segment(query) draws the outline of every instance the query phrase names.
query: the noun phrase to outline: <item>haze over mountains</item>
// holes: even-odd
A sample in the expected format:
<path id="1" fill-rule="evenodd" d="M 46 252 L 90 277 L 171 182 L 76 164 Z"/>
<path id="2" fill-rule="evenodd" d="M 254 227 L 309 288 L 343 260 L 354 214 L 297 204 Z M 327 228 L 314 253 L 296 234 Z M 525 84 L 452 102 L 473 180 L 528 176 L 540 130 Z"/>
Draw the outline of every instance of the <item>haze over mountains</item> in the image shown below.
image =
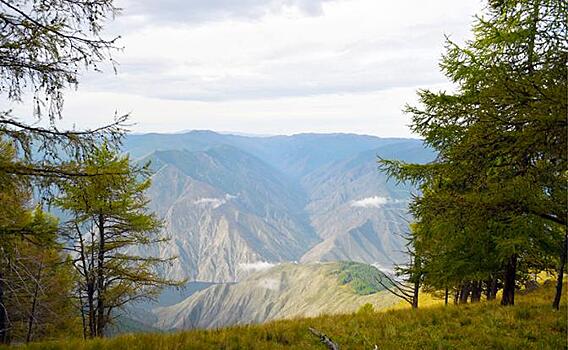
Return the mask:
<path id="1" fill-rule="evenodd" d="M 402 253 L 404 241 L 401 237 L 407 230 L 407 204 L 413 189 L 388 180 L 377 169 L 377 156 L 421 162 L 431 161 L 435 156 L 419 140 L 387 138 L 348 134 L 302 134 L 290 136 L 257 137 L 221 134 L 209 131 L 193 131 L 188 133 L 131 135 L 125 140 L 125 148 L 136 160 L 151 160 L 155 174 L 150 192 L 151 206 L 165 221 L 165 233 L 172 238 L 169 243 L 155 248 L 160 256 L 178 256 L 178 260 L 165 272 L 168 276 L 206 282 L 236 282 L 261 266 L 291 261 L 303 262 L 349 260 L 379 265 L 387 269 L 404 258 Z"/>

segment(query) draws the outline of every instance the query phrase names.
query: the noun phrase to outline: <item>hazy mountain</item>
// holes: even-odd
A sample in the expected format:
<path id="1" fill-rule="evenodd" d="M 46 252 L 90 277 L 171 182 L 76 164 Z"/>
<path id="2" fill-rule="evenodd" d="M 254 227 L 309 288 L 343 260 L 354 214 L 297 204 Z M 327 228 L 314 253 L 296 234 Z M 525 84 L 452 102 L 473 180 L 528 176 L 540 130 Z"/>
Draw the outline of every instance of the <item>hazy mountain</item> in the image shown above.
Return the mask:
<path id="1" fill-rule="evenodd" d="M 306 208 L 310 216 L 313 227 L 323 241 L 312 248 L 302 257 L 302 261 L 339 260 L 350 260 L 371 263 L 377 263 L 388 268 L 394 262 L 400 262 L 404 257 L 403 253 L 405 241 L 400 236 L 407 231 L 409 218 L 407 206 L 413 190 L 410 186 L 389 181 L 386 176 L 377 169 L 378 156 L 388 159 L 391 158 L 409 161 L 424 161 L 433 159 L 433 153 L 424 148 L 419 140 L 406 140 L 361 153 L 319 168 L 302 179 L 302 184 L 308 193 L 309 203 Z"/>
<path id="2" fill-rule="evenodd" d="M 169 277 L 184 278 L 199 281 L 223 282 L 236 280 L 240 270 L 247 271 L 250 265 L 259 261 L 281 262 L 298 260 L 306 249 L 320 240 L 309 224 L 309 220 L 303 209 L 306 200 L 303 194 L 277 171 L 257 158 L 231 146 L 215 146 L 205 151 L 156 151 L 145 159 L 151 160 L 156 171 L 149 194 L 152 199 L 151 206 L 165 221 L 165 234 L 171 237 L 171 242 L 155 248 L 161 257 L 178 256 L 177 261 L 165 272 Z"/>
<path id="3" fill-rule="evenodd" d="M 350 313 L 356 311 L 363 305 L 369 303 L 376 309 L 388 307 L 400 301 L 396 297 L 380 288 L 375 281 L 382 274 L 377 270 L 369 266 L 332 262 L 334 263 L 290 264 L 282 264 L 254 274 L 235 284 L 224 284 L 212 286 L 191 296 L 179 304 L 155 309 L 154 312 L 158 320 L 153 326 L 164 329 L 211 328 L 237 324 L 259 323 L 279 319 L 316 316 L 322 314 Z"/>
<path id="4" fill-rule="evenodd" d="M 421 141 L 410 139 L 386 139 L 370 136 L 347 134 L 304 134 L 288 136 L 255 137 L 219 134 L 209 131 L 194 131 L 190 133 L 130 135 L 124 144 L 133 157 L 151 161 L 156 172 L 149 194 L 152 200 L 151 206 L 165 221 L 165 233 L 173 239 L 168 244 L 158 247 L 151 253 L 163 256 L 179 256 L 178 260 L 164 272 L 173 277 L 186 277 L 193 281 L 220 282 L 236 281 L 262 262 L 349 260 L 379 264 L 387 268 L 404 258 L 401 252 L 404 243 L 400 235 L 407 231 L 407 205 L 411 191 L 409 187 L 389 182 L 377 169 L 377 156 L 415 161 L 428 161 L 434 158 L 432 152 L 424 148 Z"/>
<path id="5" fill-rule="evenodd" d="M 416 140 L 395 138 L 379 138 L 374 136 L 350 134 L 300 134 L 289 136 L 278 136 L 260 137 L 237 135 L 221 134 L 210 131 L 193 131 L 181 134 L 156 134 L 130 135 L 125 141 L 125 147 L 133 157 L 139 158 L 160 150 L 178 150 L 203 151 L 215 146 L 224 145 L 229 145 L 253 155 L 290 177 L 298 179 L 321 166 L 340 160 L 360 152 L 375 149 L 382 146 L 403 143 L 407 141 L 416 142 Z"/>

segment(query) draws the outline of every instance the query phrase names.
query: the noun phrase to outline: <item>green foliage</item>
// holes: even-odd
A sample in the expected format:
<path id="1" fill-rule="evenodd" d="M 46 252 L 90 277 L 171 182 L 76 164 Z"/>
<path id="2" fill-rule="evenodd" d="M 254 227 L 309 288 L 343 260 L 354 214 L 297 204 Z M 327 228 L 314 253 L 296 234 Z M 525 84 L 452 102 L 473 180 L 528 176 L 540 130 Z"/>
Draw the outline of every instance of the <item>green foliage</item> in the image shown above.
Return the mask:
<path id="1" fill-rule="evenodd" d="M 69 160 L 81 158 L 105 140 L 117 147 L 125 131 L 124 124 L 128 116 L 115 116 L 115 122 L 104 127 L 87 130 L 61 130 L 55 124 L 61 116 L 64 99 L 64 90 L 69 86 L 76 87 L 82 69 L 101 70 L 100 63 L 104 62 L 114 64 L 110 54 L 115 50 L 116 39 L 105 40 L 101 35 L 102 28 L 118 11 L 113 0 L 78 1 L 70 0 L 11 0 L 0 2 L 0 17 L 2 21 L 0 28 L 1 45 L 0 50 L 0 94 L 5 106 L 22 102 L 37 119 L 48 119 L 47 127 L 38 126 L 37 122 L 26 123 L 29 117 L 17 115 L 11 110 L 0 110 L 0 142 L 6 142 L 14 149 L 9 153 L 16 153 L 8 163 L 0 155 L 0 178 L 19 177 L 18 181 L 32 183 L 44 190 L 43 195 L 53 195 L 50 190 L 52 185 L 69 177 L 86 175 L 79 165 Z"/>
<path id="2" fill-rule="evenodd" d="M 29 209 L 30 191 L 27 180 L 15 175 L 0 172 L 0 312 L 2 312 L 0 326 L 0 342 L 10 340 L 19 342 L 36 339 L 51 339 L 64 333 L 73 334 L 74 309 L 69 301 L 73 275 L 62 251 L 61 245 L 57 243 L 58 220 L 45 212 L 38 206 L 33 210 Z M 15 148 L 8 143 L 0 141 L 0 167 L 14 163 L 16 155 Z"/>
<path id="3" fill-rule="evenodd" d="M 26 180 L 14 174 L 5 173 L 0 171 L 0 201 L 3 205 L 0 205 L 0 235 L 25 231 L 32 219 L 31 213 L 26 206 L 30 197 L 28 184 Z M 11 166 L 16 160 L 16 151 L 14 146 L 0 138 L 0 169 Z"/>
<path id="4" fill-rule="evenodd" d="M 34 211 L 28 211 L 29 222 L 19 234 L 6 234 L 0 241 L 0 250 L 2 254 L 0 261 L 0 282 L 4 290 L 4 294 L 1 302 L 6 308 L 9 329 L 8 338 L 14 342 L 54 339 L 70 335 L 78 335 L 76 324 L 76 311 L 69 301 L 74 280 L 71 265 L 62 252 L 62 247 L 57 242 L 57 220 L 37 207 Z"/>
<path id="5" fill-rule="evenodd" d="M 39 119 L 48 116 L 49 126 L 45 128 L 23 122 L 10 111 L 0 111 L 0 344 L 12 340 L 20 342 L 39 337 L 50 337 L 70 332 L 67 325 L 76 319 L 69 312 L 71 306 L 69 291 L 72 284 L 68 261 L 62 253 L 62 247 L 56 244 L 57 221 L 39 209 L 31 210 L 32 190 L 42 206 L 45 200 L 53 197 L 53 188 L 71 178 L 99 175 L 98 168 L 86 173 L 81 163 L 72 161 L 91 153 L 105 140 L 115 146 L 119 144 L 124 132 L 122 126 L 127 116 L 116 117 L 114 123 L 98 129 L 82 131 L 61 131 L 55 125 L 56 118 L 60 117 L 63 104 L 63 90 L 69 85 L 76 86 L 80 68 L 96 68 L 97 63 L 109 60 L 115 40 L 104 40 L 100 35 L 102 25 L 117 12 L 112 0 L 76 1 L 11 0 L 0 2 L 0 14 L 3 23 L 0 29 L 2 63 L 0 67 L 0 93 L 7 102 L 23 102 L 28 92 L 33 92 L 33 100 L 29 101 L 30 111 Z"/>
<path id="6" fill-rule="evenodd" d="M 357 315 L 370 315 L 374 313 L 374 309 L 372 304 L 368 303 L 366 303 L 357 310 Z"/>
<path id="7" fill-rule="evenodd" d="M 483 15 L 476 18 L 473 28 L 474 38 L 461 47 L 448 39 L 441 65 L 443 71 L 456 88 L 455 92 L 419 90 L 420 107 L 406 107 L 412 118 L 412 129 L 440 154 L 435 162 L 425 165 L 381 160 L 382 169 L 401 181 L 409 181 L 419 185 L 422 194 L 411 203 L 410 209 L 416 220 L 412 241 L 416 256 L 420 258 L 425 286 L 437 290 L 459 286 L 466 282 L 496 279 L 504 280 L 506 289 L 513 292 L 515 287 L 504 275 L 519 277 L 533 269 L 540 270 L 553 268 L 562 250 L 568 207 L 566 194 L 568 190 L 567 99 L 566 61 L 568 57 L 567 22 L 568 4 L 561 0 L 508 0 L 490 1 Z"/>
<path id="8" fill-rule="evenodd" d="M 342 285 L 348 285 L 359 295 L 367 295 L 376 293 L 384 289 L 379 282 L 381 279 L 382 273 L 376 268 L 370 265 L 353 262 L 341 262 L 340 269 L 337 273 L 339 282 Z"/>
<path id="9" fill-rule="evenodd" d="M 79 339 L 33 344 L 22 346 L 21 350 L 49 349 L 58 350 L 131 349 L 135 350 L 156 349 L 166 350 L 185 349 L 324 349 L 319 339 L 309 333 L 308 327 L 313 327 L 324 333 L 345 349 L 373 349 L 376 344 L 379 349 L 513 349 L 564 349 L 566 345 L 566 336 L 568 320 L 566 312 L 552 311 L 548 302 L 554 292 L 552 286 L 548 285 L 530 294 L 520 296 L 515 309 L 501 307 L 495 301 L 468 306 L 441 306 L 416 310 L 407 309 L 375 313 L 369 312 L 336 316 L 323 316 L 315 318 L 277 321 L 261 325 L 242 326 L 210 330 L 197 330 L 164 334 L 136 334 L 124 335 L 113 338 L 84 341 Z"/>
<path id="10" fill-rule="evenodd" d="M 156 296 L 163 285 L 177 286 L 180 282 L 169 280 L 159 275 L 159 269 L 173 258 L 160 258 L 143 254 L 144 248 L 167 240 L 158 234 L 161 223 L 154 214 L 147 211 L 148 200 L 144 195 L 150 184 L 148 165 L 141 167 L 132 166 L 128 156 L 121 156 L 104 144 L 83 160 L 83 166 L 88 174 L 99 170 L 101 175 L 78 177 L 61 184 L 61 194 L 54 202 L 69 215 L 70 219 L 65 225 L 63 234 L 71 250 L 75 253 L 73 263 L 79 277 L 77 288 L 77 297 L 81 302 L 80 307 L 88 325 L 84 332 L 90 336 L 103 336 L 107 325 L 112 321 L 115 311 L 131 302 Z"/>

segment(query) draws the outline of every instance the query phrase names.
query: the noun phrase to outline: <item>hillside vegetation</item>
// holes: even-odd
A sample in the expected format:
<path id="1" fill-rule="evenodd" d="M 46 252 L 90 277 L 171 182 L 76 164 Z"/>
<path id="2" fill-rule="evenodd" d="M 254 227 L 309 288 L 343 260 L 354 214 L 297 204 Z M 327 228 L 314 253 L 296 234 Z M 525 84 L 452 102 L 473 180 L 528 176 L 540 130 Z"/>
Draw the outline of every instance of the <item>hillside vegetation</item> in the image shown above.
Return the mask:
<path id="1" fill-rule="evenodd" d="M 317 316 L 323 314 L 348 314 L 356 311 L 365 304 L 371 304 L 376 311 L 391 307 L 399 302 L 398 298 L 379 287 L 374 285 L 374 281 L 381 279 L 382 273 L 370 265 L 351 262 L 326 262 L 306 264 L 281 264 L 265 270 L 254 273 L 237 283 L 215 285 L 197 293 L 177 304 L 166 307 L 160 307 L 153 310 L 157 321 L 151 325 L 163 329 L 218 328 L 241 324 L 263 323 L 275 320 Z"/>
<path id="2" fill-rule="evenodd" d="M 190 331 L 167 334 L 130 334 L 108 339 L 97 339 L 88 341 L 74 340 L 32 344 L 19 348 L 23 350 L 46 349 L 66 349 L 81 350 L 104 349 L 291 349 L 326 349 L 318 338 L 309 333 L 308 327 L 314 327 L 329 336 L 344 349 L 372 349 L 377 345 L 378 349 L 487 349 L 567 349 L 567 325 L 566 294 L 563 298 L 561 311 L 553 311 L 549 304 L 554 292 L 553 285 L 549 283 L 528 295 L 519 295 L 517 305 L 513 307 L 504 307 L 495 302 L 486 302 L 456 306 L 439 306 L 414 310 L 407 309 L 382 312 L 373 312 L 365 308 L 354 314 L 280 321 L 272 322 L 264 325 L 244 326 L 205 331 Z"/>

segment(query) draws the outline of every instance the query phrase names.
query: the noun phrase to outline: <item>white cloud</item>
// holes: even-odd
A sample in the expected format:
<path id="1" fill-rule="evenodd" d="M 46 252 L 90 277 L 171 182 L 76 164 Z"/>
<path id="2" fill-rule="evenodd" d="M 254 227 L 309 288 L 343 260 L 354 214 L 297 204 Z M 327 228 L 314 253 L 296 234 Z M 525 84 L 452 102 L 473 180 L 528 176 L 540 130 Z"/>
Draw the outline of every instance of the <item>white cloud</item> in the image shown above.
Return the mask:
<path id="1" fill-rule="evenodd" d="M 210 206 L 214 209 L 215 209 L 225 204 L 229 201 L 238 197 L 230 194 L 226 194 L 224 198 L 208 198 L 206 197 L 195 200 L 193 203 L 199 205 Z"/>
<path id="2" fill-rule="evenodd" d="M 378 269 L 378 270 L 391 277 L 396 276 L 396 273 L 394 269 L 393 268 L 385 267 L 379 263 L 370 264 Z"/>
<path id="3" fill-rule="evenodd" d="M 280 282 L 278 279 L 272 278 L 267 278 L 259 281 L 258 284 L 259 287 L 265 289 L 273 290 L 274 291 L 278 291 L 280 288 Z"/>
<path id="4" fill-rule="evenodd" d="M 414 0 L 389 2 L 371 0 L 212 0 L 208 1 L 192 0 L 123 0 L 118 4 L 125 9 L 125 15 L 117 18 L 110 31 L 123 36 L 124 52 L 114 55 L 119 64 L 117 76 L 108 67 L 105 74 L 87 73 L 80 80 L 79 92 L 68 92 L 63 123 L 82 127 L 99 125 L 109 120 L 116 109 L 120 113 L 132 112 L 136 131 L 172 132 L 184 129 L 208 129 L 270 134 L 307 132 L 353 132 L 389 136 L 410 136 L 409 119 L 400 112 L 405 103 L 416 101 L 415 92 L 417 88 L 447 87 L 446 80 L 439 71 L 438 63 L 443 49 L 444 33 L 459 42 L 468 37 L 472 16 L 481 6 L 481 0 L 449 0 L 425 1 Z M 16 108 L 20 115 L 31 115 L 31 104 Z"/>
<path id="5" fill-rule="evenodd" d="M 210 206 L 215 209 L 227 202 L 223 199 L 213 198 L 201 198 L 199 199 L 194 201 L 194 204 L 201 205 Z"/>
<path id="6" fill-rule="evenodd" d="M 238 268 L 243 271 L 247 272 L 251 272 L 267 270 L 275 266 L 275 264 L 267 262 L 261 261 L 257 261 L 259 262 L 247 263 L 242 263 L 238 265 Z"/>
<path id="7" fill-rule="evenodd" d="M 371 208 L 379 208 L 386 204 L 393 204 L 408 203 L 408 200 L 402 199 L 395 199 L 387 197 L 377 196 L 368 197 L 358 200 L 354 200 L 350 202 L 350 207 Z"/>
<path id="8" fill-rule="evenodd" d="M 375 196 L 371 197 L 367 197 L 359 200 L 353 201 L 350 203 L 351 207 L 372 208 L 379 208 L 383 205 L 388 203 L 392 200 L 388 199 L 390 198 L 378 196 Z"/>
<path id="9" fill-rule="evenodd" d="M 123 93 L 75 92 L 68 94 L 65 107 L 65 117 L 57 124 L 62 128 L 70 128 L 77 123 L 77 116 L 81 117 L 78 127 L 96 127 L 110 122 L 116 110 L 120 113 L 132 112 L 132 122 L 137 123 L 129 129 L 135 132 L 175 132 L 192 129 L 208 129 L 218 131 L 236 131 L 260 134 L 289 134 L 305 132 L 350 132 L 376 135 L 385 137 L 394 136 L 408 137 L 412 135 L 406 125 L 410 123 L 409 116 L 400 114 L 401 105 L 415 100 L 415 90 L 419 87 L 413 87 L 366 93 L 311 96 L 235 101 L 206 102 L 177 100 L 169 101 Z M 19 115 L 26 115 L 27 108 L 15 106 L 14 110 Z M 28 119 L 33 123 L 33 118 Z"/>
<path id="10" fill-rule="evenodd" d="M 256 19 L 270 13 L 284 13 L 297 12 L 311 16 L 322 15 L 322 3 L 330 0 L 206 0 L 132 0 L 118 0 L 119 6 L 123 7 L 126 15 L 141 18 L 141 22 L 158 22 L 182 24 L 198 24 L 231 18 L 238 18 L 251 20 Z"/>

